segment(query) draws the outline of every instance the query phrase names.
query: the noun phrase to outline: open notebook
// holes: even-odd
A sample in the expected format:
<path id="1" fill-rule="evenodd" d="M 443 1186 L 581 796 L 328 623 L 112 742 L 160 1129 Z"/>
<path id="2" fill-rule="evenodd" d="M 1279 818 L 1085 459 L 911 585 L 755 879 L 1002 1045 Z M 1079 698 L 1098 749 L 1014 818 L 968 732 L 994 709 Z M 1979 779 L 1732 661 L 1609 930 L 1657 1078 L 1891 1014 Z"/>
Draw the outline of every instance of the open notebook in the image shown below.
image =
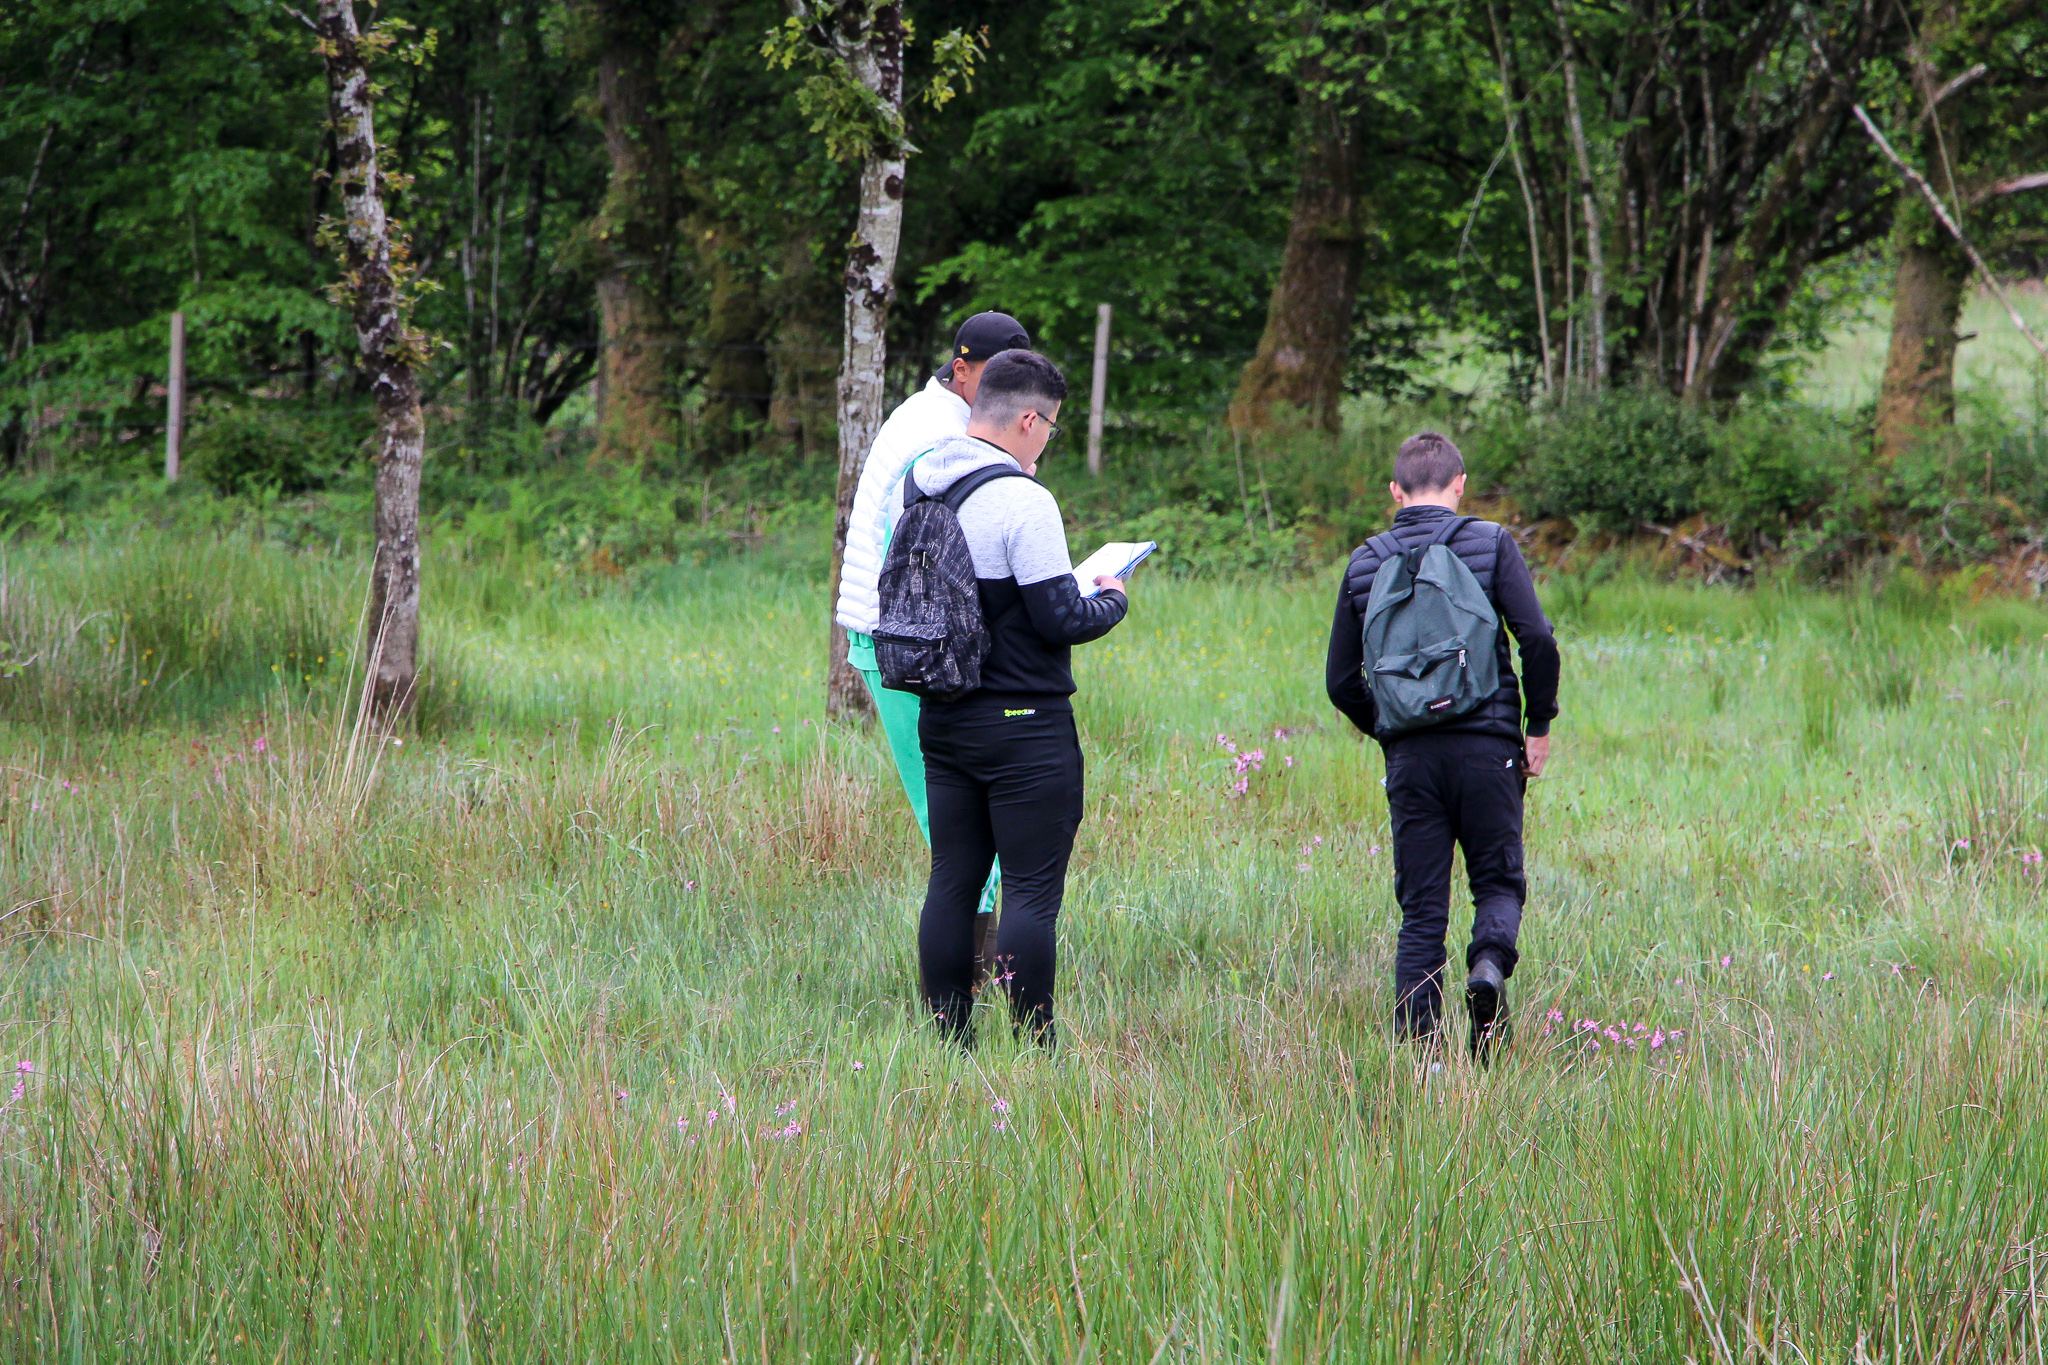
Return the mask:
<path id="1" fill-rule="evenodd" d="M 1082 597 L 1096 596 L 1100 590 L 1094 581 L 1097 576 L 1108 575 L 1122 580 L 1157 548 L 1156 542 L 1111 542 L 1089 556 L 1072 570 Z"/>

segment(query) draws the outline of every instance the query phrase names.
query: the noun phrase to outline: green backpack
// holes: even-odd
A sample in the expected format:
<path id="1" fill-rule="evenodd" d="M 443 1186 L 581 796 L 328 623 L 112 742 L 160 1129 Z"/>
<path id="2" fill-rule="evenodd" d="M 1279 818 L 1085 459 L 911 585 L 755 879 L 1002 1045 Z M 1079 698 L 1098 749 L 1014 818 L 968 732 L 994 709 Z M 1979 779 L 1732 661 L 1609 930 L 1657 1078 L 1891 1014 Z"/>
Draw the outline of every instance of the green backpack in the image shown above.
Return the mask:
<path id="1" fill-rule="evenodd" d="M 1425 545 L 1404 552 L 1389 533 L 1370 542 L 1382 556 L 1365 612 L 1363 671 L 1376 706 L 1378 735 L 1390 737 L 1427 729 L 1469 714 L 1483 706 L 1499 687 L 1497 652 L 1499 621 L 1497 611 L 1467 565 L 1449 547 L 1448 542 L 1474 517 L 1454 517 Z"/>

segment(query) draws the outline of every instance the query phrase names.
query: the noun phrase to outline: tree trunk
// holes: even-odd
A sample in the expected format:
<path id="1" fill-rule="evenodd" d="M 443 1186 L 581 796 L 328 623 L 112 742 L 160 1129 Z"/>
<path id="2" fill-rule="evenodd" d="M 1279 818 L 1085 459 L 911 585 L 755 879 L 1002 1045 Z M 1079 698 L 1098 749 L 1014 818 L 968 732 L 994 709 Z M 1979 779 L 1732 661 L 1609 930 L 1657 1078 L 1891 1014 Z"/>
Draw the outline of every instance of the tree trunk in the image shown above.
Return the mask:
<path id="1" fill-rule="evenodd" d="M 1901 207 L 1893 298 L 1892 335 L 1876 412 L 1875 444 L 1880 463 L 1888 467 L 1928 430 L 1953 424 L 1955 408 L 1954 365 L 1957 346 L 1956 329 L 1971 268 L 1967 257 L 1930 215 L 1909 205 Z"/>
<path id="2" fill-rule="evenodd" d="M 729 242 L 730 228 L 720 223 L 698 230 L 711 286 L 706 341 L 710 349 L 700 430 L 703 453 L 708 461 L 718 461 L 743 451 L 767 417 L 771 391 L 764 335 L 767 323 L 761 296 L 759 275 L 752 262 Z"/>
<path id="3" fill-rule="evenodd" d="M 858 219 L 845 270 L 844 332 L 837 407 L 839 461 L 828 603 L 835 609 L 852 507 L 863 464 L 883 421 L 887 315 L 894 295 L 893 278 L 900 244 L 906 159 L 902 147 L 885 144 L 863 161 Z M 903 19 L 900 4 L 885 4 L 874 9 L 866 40 L 851 52 L 852 73 L 888 109 L 900 115 L 902 103 Z M 835 621 L 831 624 L 828 651 L 827 713 L 831 717 L 872 714 L 872 703 L 858 674 L 848 665 L 846 630 Z"/>
<path id="4" fill-rule="evenodd" d="M 1751 202 L 1733 250 L 1728 253 L 1702 324 L 1698 362 L 1684 391 L 1685 400 L 1696 407 L 1732 389 L 1736 378 L 1747 373 L 1751 360 L 1730 353 L 1740 333 L 1755 347 L 1767 342 L 1775 327 L 1775 319 L 1753 320 L 1757 281 L 1776 253 L 1775 244 L 1788 217 L 1811 204 L 1814 196 L 1808 175 L 1850 113 L 1857 84 L 1885 25 L 1874 21 L 1866 25 L 1855 50 L 1838 59 L 1806 97 L 1807 111 L 1796 125 L 1763 192 Z"/>
<path id="5" fill-rule="evenodd" d="M 659 113 L 660 34 L 644 21 L 643 7 L 630 0 L 595 0 L 594 9 L 601 32 L 598 66 L 600 110 L 610 171 L 606 195 L 592 230 L 598 261 L 597 295 L 600 307 L 600 440 L 592 455 L 593 464 L 637 461 L 675 447 L 674 405 L 671 393 L 676 354 L 668 300 L 668 270 L 673 212 L 670 157 L 666 127 Z"/>
<path id="6" fill-rule="evenodd" d="M 1511 52 L 1492 0 L 1488 0 L 1487 9 L 1501 81 L 1501 94 L 1507 146 L 1524 205 L 1532 272 L 1531 276 L 1543 387 L 1546 393 L 1553 392 L 1556 382 L 1553 361 L 1548 308 L 1545 295 L 1543 253 L 1538 209 L 1521 150 L 1523 134 L 1515 107 L 1517 84 L 1514 78 Z"/>
<path id="7" fill-rule="evenodd" d="M 373 524 L 375 545 L 367 620 L 365 692 L 374 713 L 385 723 L 406 713 L 414 702 L 419 628 L 420 575 L 418 519 L 424 428 L 415 368 L 424 359 L 424 338 L 410 326 L 407 303 L 393 264 L 392 224 L 386 218 L 373 115 L 374 95 L 351 0 L 320 0 L 318 31 L 327 74 L 330 119 L 336 134 L 336 185 L 342 196 L 346 276 L 340 291 L 350 305 L 360 353 L 370 377 L 378 422 Z"/>
<path id="8" fill-rule="evenodd" d="M 1574 45 L 1567 22 L 1563 0 L 1554 0 L 1561 44 L 1566 96 L 1566 109 L 1579 176 L 1579 187 L 1586 229 L 1587 305 L 1584 348 L 1589 354 L 1587 370 L 1590 387 L 1596 391 L 1604 387 L 1609 370 L 1605 328 L 1607 305 L 1607 291 L 1603 232 L 1596 186 L 1581 112 Z"/>
<path id="9" fill-rule="evenodd" d="M 797 240 L 784 245 L 780 275 L 783 284 L 771 298 L 771 310 L 778 318 L 771 358 L 775 386 L 768 422 L 778 444 L 804 462 L 831 455 L 833 412 L 836 403 L 837 349 L 831 346 L 831 332 L 838 301 L 831 292 L 818 290 L 808 242 Z"/>
<path id="10" fill-rule="evenodd" d="M 1310 63 L 1304 70 L 1302 120 L 1298 134 L 1300 170 L 1282 262 L 1257 351 L 1243 372 L 1229 411 L 1229 425 L 1240 431 L 1264 430 L 1275 422 L 1275 405 L 1292 411 L 1316 428 L 1333 433 L 1340 428 L 1342 393 L 1362 252 L 1357 220 L 1357 128 L 1332 104 L 1307 93 L 1323 79 L 1320 67 Z"/>

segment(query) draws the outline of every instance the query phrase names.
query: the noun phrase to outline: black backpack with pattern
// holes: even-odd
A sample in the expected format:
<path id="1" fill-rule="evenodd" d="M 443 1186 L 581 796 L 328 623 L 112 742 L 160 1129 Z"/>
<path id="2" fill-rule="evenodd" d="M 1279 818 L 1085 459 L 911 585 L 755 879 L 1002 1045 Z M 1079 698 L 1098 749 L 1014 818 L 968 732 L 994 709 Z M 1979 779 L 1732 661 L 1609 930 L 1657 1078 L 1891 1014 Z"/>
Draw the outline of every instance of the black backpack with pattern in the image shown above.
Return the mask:
<path id="1" fill-rule="evenodd" d="M 940 701 L 952 701 L 981 687 L 981 666 L 990 648 L 972 556 L 956 513 L 972 492 L 1000 477 L 1029 477 L 1013 466 L 994 466 L 969 473 L 936 499 L 924 493 L 911 475 L 904 480 L 905 510 L 894 529 L 879 577 L 880 614 L 873 638 L 883 686 Z"/>

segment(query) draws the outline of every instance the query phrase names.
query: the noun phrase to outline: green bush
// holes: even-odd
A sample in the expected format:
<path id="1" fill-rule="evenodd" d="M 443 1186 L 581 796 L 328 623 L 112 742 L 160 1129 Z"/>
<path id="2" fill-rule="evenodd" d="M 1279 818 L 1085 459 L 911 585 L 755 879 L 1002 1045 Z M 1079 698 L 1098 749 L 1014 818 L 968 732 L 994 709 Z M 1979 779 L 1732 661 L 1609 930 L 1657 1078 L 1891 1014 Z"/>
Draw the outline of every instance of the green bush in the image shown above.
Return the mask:
<path id="1" fill-rule="evenodd" d="M 1741 405 L 1728 421 L 1712 432 L 1714 458 L 1703 496 L 1703 510 L 1741 539 L 1763 535 L 1780 538 L 1844 491 L 1852 473 L 1856 436 L 1850 424 L 1837 414 L 1809 406 L 1752 400 Z"/>
<path id="2" fill-rule="evenodd" d="M 1115 528 L 1117 539 L 1158 541 L 1159 549 L 1147 564 L 1180 576 L 1215 576 L 1244 572 L 1300 572 L 1306 551 L 1303 535 L 1290 525 L 1268 529 L 1262 518 L 1229 517 L 1192 507 L 1168 507 L 1155 510 Z M 1076 545 L 1077 553 L 1092 552 L 1093 545 Z"/>
<path id="3" fill-rule="evenodd" d="M 1714 458 L 1712 431 L 1705 420 L 1666 393 L 1628 386 L 1567 405 L 1535 428 L 1523 489 L 1539 515 L 1568 517 L 1603 530 L 1625 531 L 1643 522 L 1669 523 L 1700 511 Z"/>
<path id="4" fill-rule="evenodd" d="M 258 495 L 269 491 L 288 497 L 322 487 L 347 460 L 353 443 L 348 430 L 336 422 L 259 404 L 245 404 L 219 412 L 195 428 L 185 456 L 185 472 L 224 496 Z"/>

